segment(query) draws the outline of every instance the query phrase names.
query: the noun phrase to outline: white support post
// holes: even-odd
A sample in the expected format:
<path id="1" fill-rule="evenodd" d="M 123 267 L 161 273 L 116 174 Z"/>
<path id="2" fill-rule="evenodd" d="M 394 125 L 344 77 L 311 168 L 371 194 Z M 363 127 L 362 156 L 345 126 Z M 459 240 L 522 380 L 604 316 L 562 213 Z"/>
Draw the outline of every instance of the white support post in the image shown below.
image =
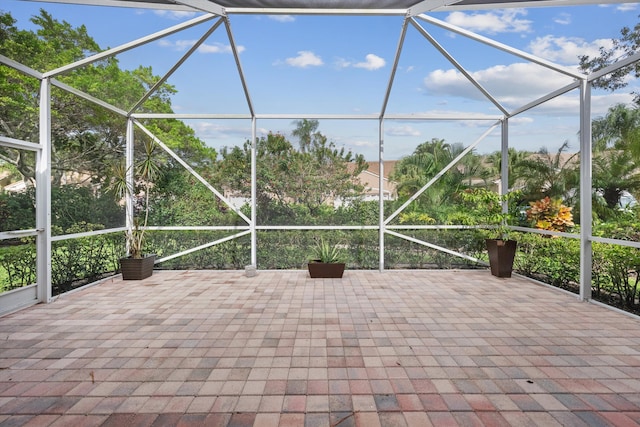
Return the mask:
<path id="1" fill-rule="evenodd" d="M 257 209 L 257 150 L 256 136 L 257 134 L 256 127 L 256 118 L 252 117 L 252 132 L 251 155 L 251 220 L 250 224 L 251 236 L 251 264 L 257 268 L 257 233 L 256 229 Z"/>
<path id="2" fill-rule="evenodd" d="M 51 261 L 52 257 L 51 232 L 51 156 L 52 152 L 51 125 L 51 89 L 50 80 L 46 78 L 41 81 L 40 89 L 39 122 L 39 135 L 41 149 L 37 151 L 36 160 L 36 227 L 39 231 L 36 240 L 36 263 L 37 297 L 40 302 L 47 303 L 51 301 L 52 287 Z"/>
<path id="3" fill-rule="evenodd" d="M 379 271 L 384 272 L 384 255 L 385 249 L 384 245 L 385 241 L 385 229 L 384 206 L 384 128 L 384 123 L 382 119 L 380 119 L 379 124 Z"/>
<path id="4" fill-rule="evenodd" d="M 509 155 L 508 151 L 509 147 L 508 118 L 505 117 L 501 122 L 501 169 L 499 194 L 502 196 L 509 192 Z M 505 214 L 508 210 L 508 206 L 507 202 L 503 202 L 502 210 Z"/>
<path id="5" fill-rule="evenodd" d="M 581 86 L 580 95 L 580 239 L 581 243 L 580 260 L 580 300 L 587 301 L 591 300 L 592 269 L 592 177 L 591 105 L 591 83 L 583 79 Z"/>
<path id="6" fill-rule="evenodd" d="M 128 232 L 132 231 L 134 226 L 133 222 L 134 216 L 134 204 L 133 195 L 135 186 L 134 165 L 134 121 L 131 117 L 127 119 L 126 136 L 125 161 L 126 173 L 126 185 L 130 191 L 126 191 L 125 202 L 126 221 L 125 225 Z M 127 254 L 129 254 L 129 248 L 127 245 Z"/>

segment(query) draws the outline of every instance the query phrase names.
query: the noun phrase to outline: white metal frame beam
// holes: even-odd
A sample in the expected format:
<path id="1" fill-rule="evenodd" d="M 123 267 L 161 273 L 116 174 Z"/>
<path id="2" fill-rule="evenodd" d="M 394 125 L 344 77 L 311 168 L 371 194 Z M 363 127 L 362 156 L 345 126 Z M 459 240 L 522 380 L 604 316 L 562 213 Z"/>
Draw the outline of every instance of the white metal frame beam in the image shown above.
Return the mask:
<path id="1" fill-rule="evenodd" d="M 44 74 L 40 72 L 24 65 L 5 56 L 0 54 L 0 63 L 10 67 L 24 74 L 35 78 L 42 81 L 43 75 Z"/>
<path id="2" fill-rule="evenodd" d="M 166 152 L 185 168 L 187 171 L 199 181 L 232 210 L 249 225 L 251 224 L 251 220 L 237 208 L 221 193 L 206 180 L 187 163 L 162 141 L 151 132 L 141 123 L 133 119 L 133 121 L 139 129 L 140 129 L 157 144 Z"/>
<path id="3" fill-rule="evenodd" d="M 42 145 L 34 143 L 16 139 L 2 136 L 0 136 L 0 141 L 1 145 L 10 148 L 21 150 L 39 151 Z"/>
<path id="4" fill-rule="evenodd" d="M 98 61 L 108 58 L 167 36 L 197 25 L 215 18 L 215 15 L 207 14 L 152 34 L 107 50 L 59 68 L 43 73 L 43 77 L 54 77 L 58 75 Z"/>
<path id="5" fill-rule="evenodd" d="M 127 115 L 126 111 L 112 105 L 88 94 L 63 83 L 51 77 L 51 84 L 59 88 L 75 95 L 79 97 L 102 107 L 108 110 L 120 115 L 125 116 Z"/>
<path id="6" fill-rule="evenodd" d="M 592 73 L 587 77 L 587 81 L 591 82 L 603 76 L 620 69 L 639 61 L 640 61 L 640 51 L 633 54 L 610 65 Z"/>
<path id="7" fill-rule="evenodd" d="M 156 92 L 177 69 L 193 54 L 222 23 L 222 19 L 218 19 L 187 51 L 170 69 L 165 75 L 158 80 L 136 104 L 130 108 L 128 115 L 130 115 L 142 105 L 152 94 Z"/>
<path id="8" fill-rule="evenodd" d="M 40 117 L 39 121 L 40 143 L 41 149 L 36 152 L 36 229 L 40 230 L 36 238 L 36 265 L 37 297 L 40 302 L 47 303 L 51 301 L 52 292 L 51 279 L 51 263 L 52 255 L 51 232 L 51 159 L 52 149 L 51 126 L 51 84 L 49 79 L 45 78 L 40 81 Z"/>
<path id="9" fill-rule="evenodd" d="M 378 220 L 379 234 L 379 271 L 384 271 L 384 265 L 385 239 L 384 238 L 385 228 L 386 224 L 384 220 L 384 121 L 380 119 L 379 124 L 379 190 L 378 194 L 379 200 L 379 216 Z"/>
<path id="10" fill-rule="evenodd" d="M 184 5 L 197 10 L 222 16 L 226 16 L 225 8 L 214 2 L 209 0 L 173 0 L 178 4 Z"/>
<path id="11" fill-rule="evenodd" d="M 127 231 L 131 233 L 134 227 L 134 202 L 133 197 L 135 185 L 135 178 L 134 139 L 135 133 L 134 128 L 135 124 L 133 119 L 128 118 L 126 122 L 125 162 L 126 172 L 126 186 L 130 190 L 126 192 L 125 199 L 125 226 Z M 129 254 L 130 250 L 129 243 L 129 239 L 126 239 L 126 253 Z"/>
<path id="12" fill-rule="evenodd" d="M 591 128 L 591 83 L 586 80 L 582 82 L 580 89 L 580 233 L 581 239 L 580 262 L 580 299 L 586 301 L 591 300 L 592 272 L 592 214 L 593 210 L 592 203 L 592 151 Z"/>
<path id="13" fill-rule="evenodd" d="M 225 10 L 228 15 L 241 15 L 245 14 L 254 15 L 318 15 L 329 16 L 333 15 L 346 16 L 350 15 L 359 16 L 403 16 L 407 14 L 407 9 L 372 9 L 350 8 L 332 8 L 330 9 L 324 8 L 249 8 L 226 7 Z"/>
<path id="14" fill-rule="evenodd" d="M 238 72 L 239 77 L 241 81 L 245 97 L 251 116 L 255 118 L 255 111 L 253 105 L 244 73 L 242 67 L 240 60 L 239 53 L 231 27 L 229 19 L 226 17 L 224 21 L 227 33 L 230 44 Z"/>
<path id="15" fill-rule="evenodd" d="M 391 230 L 386 230 L 385 232 L 390 235 L 424 246 L 428 247 L 432 249 L 462 258 L 477 263 L 481 262 L 479 259 L 462 253 L 445 248 L 441 246 L 418 239 L 399 233 L 395 232 Z"/>
<path id="16" fill-rule="evenodd" d="M 504 44 L 456 26 L 426 15 L 422 14 L 416 17 L 429 23 L 471 39 L 519 57 L 528 61 L 577 79 L 585 78 L 585 74 L 579 72 L 569 68 L 562 66 L 528 53 Z"/>
<path id="17" fill-rule="evenodd" d="M 380 118 L 384 117 L 389 100 L 392 88 L 400 58 L 406 35 L 407 27 L 408 22 L 406 18 L 403 20 L 400 37 L 398 42 L 390 75 L 379 116 Z"/>
<path id="18" fill-rule="evenodd" d="M 160 263 L 186 255 L 226 242 L 246 235 L 251 233 L 251 230 L 246 230 L 241 232 L 218 239 L 214 241 L 203 244 L 199 246 L 188 249 L 165 257 L 160 258 L 154 262 L 156 263 Z"/>
<path id="19" fill-rule="evenodd" d="M 257 125 L 255 117 L 253 117 L 251 125 L 251 194 L 251 219 L 250 223 L 251 229 L 251 264 L 257 268 L 257 190 Z"/>
<path id="20" fill-rule="evenodd" d="M 582 80 L 576 80 L 576 81 L 554 91 L 510 112 L 507 116 L 512 117 L 536 107 L 544 103 L 580 87 Z"/>
<path id="21" fill-rule="evenodd" d="M 410 21 L 413 26 L 417 29 L 419 33 L 431 43 L 440 53 L 443 56 L 474 86 L 492 103 L 504 114 L 508 114 L 504 106 L 485 89 L 450 53 L 432 36 L 411 17 Z"/>
<path id="22" fill-rule="evenodd" d="M 424 0 L 409 8 L 407 12 L 408 16 L 415 16 L 426 12 L 435 10 L 450 6 L 460 0 Z"/>

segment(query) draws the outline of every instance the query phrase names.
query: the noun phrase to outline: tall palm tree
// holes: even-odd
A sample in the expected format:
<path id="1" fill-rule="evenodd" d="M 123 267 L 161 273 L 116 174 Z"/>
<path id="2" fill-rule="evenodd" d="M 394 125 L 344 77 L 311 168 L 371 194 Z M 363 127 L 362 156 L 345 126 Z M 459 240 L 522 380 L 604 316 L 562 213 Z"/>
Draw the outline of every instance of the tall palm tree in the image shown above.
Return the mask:
<path id="1" fill-rule="evenodd" d="M 433 138 L 432 140 L 418 145 L 412 154 L 401 159 L 394 169 L 391 179 L 397 183 L 397 190 L 401 200 L 406 200 L 422 188 L 456 157 L 465 149 L 461 144 L 447 144 L 444 139 Z M 453 167 L 442 176 L 425 192 L 413 203 L 413 209 L 432 212 L 441 209 L 460 188 L 465 177 L 461 169 Z"/>
<path id="2" fill-rule="evenodd" d="M 601 194 L 609 209 L 614 210 L 618 208 L 620 203 L 620 199 L 624 192 L 627 191 L 637 196 L 640 189 L 640 173 L 636 163 L 631 156 L 627 155 L 622 151 L 610 149 L 596 153 L 593 159 L 593 186 L 595 190 Z"/>
<path id="3" fill-rule="evenodd" d="M 318 134 L 317 130 L 319 126 L 318 120 L 312 120 L 302 119 L 304 120 L 294 121 L 296 128 L 292 131 L 292 135 L 299 139 L 300 151 L 304 153 L 305 152 L 310 151 L 312 142 L 315 136 L 319 135 Z"/>
<path id="4" fill-rule="evenodd" d="M 483 162 L 483 158 L 472 151 L 465 156 L 461 161 L 462 167 L 462 172 L 466 181 L 468 186 L 471 187 L 473 184 L 473 179 L 476 178 L 482 179 L 486 186 L 487 182 L 486 177 L 486 173 L 487 168 L 484 167 Z"/>
<path id="5" fill-rule="evenodd" d="M 640 110 L 621 104 L 617 104 L 609 109 L 605 116 L 594 120 L 592 124 L 592 136 L 594 143 L 593 170 L 593 187 L 602 197 L 611 211 L 618 208 L 622 194 L 627 191 L 637 196 L 640 189 L 640 172 L 637 167 L 640 159 Z"/>
<path id="6" fill-rule="evenodd" d="M 609 108 L 606 116 L 593 120 L 592 125 L 592 136 L 595 151 L 602 151 L 610 147 L 627 150 L 631 152 L 636 159 L 640 158 L 640 110 L 621 104 L 617 104 Z"/>
<path id="7" fill-rule="evenodd" d="M 509 173 L 508 188 L 512 189 L 517 186 L 518 182 L 522 177 L 522 164 L 531 154 L 530 152 L 517 150 L 511 146 L 508 150 L 508 165 Z M 488 167 L 484 173 L 487 181 L 500 179 L 501 175 L 502 154 L 501 151 L 495 151 L 487 156 L 486 161 L 488 163 Z"/>
<path id="8" fill-rule="evenodd" d="M 524 183 L 523 195 L 531 200 L 537 200 L 545 197 L 566 199 L 570 197 L 578 185 L 578 179 L 579 179 L 576 153 L 566 156 L 569 145 L 566 140 L 553 155 L 546 148 L 542 148 L 539 152 L 521 161 L 519 166 L 522 179 Z"/>

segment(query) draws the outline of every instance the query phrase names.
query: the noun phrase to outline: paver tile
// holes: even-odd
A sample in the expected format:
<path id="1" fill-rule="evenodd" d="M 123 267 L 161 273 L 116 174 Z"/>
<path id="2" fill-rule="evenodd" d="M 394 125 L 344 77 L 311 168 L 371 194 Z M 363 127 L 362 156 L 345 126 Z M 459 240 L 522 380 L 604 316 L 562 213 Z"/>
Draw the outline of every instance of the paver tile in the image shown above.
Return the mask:
<path id="1" fill-rule="evenodd" d="M 251 279 L 239 271 L 156 271 L 150 280 L 126 283 L 115 276 L 97 285 L 60 297 L 52 304 L 35 306 L 0 318 L 0 333 L 3 337 L 0 359 L 0 425 L 58 426 L 125 425 L 307 426 L 328 425 L 342 420 L 340 426 L 555 425 L 640 425 L 640 332 L 640 320 L 595 305 L 580 303 L 575 297 L 519 278 L 495 279 L 485 271 L 406 271 L 387 272 L 351 271 L 341 280 L 311 281 L 305 271 L 262 271 Z"/>

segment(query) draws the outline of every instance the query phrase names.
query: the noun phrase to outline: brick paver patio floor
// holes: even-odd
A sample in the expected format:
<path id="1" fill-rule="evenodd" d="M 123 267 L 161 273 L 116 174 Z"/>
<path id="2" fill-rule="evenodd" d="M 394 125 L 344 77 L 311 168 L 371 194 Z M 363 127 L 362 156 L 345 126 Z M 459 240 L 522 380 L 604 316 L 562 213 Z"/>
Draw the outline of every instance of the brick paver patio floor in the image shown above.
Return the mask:
<path id="1" fill-rule="evenodd" d="M 60 298 L 49 305 L 40 305 L 0 318 L 0 425 L 57 426 L 175 426 L 368 426 L 603 426 L 640 425 L 640 320 L 595 305 L 577 301 L 577 297 L 518 278 L 496 279 L 484 271 L 347 271 L 343 279 L 310 279 L 305 271 L 263 271 L 251 279 L 239 271 L 156 271 L 151 278 L 138 282 L 124 282 L 117 278 Z"/>

